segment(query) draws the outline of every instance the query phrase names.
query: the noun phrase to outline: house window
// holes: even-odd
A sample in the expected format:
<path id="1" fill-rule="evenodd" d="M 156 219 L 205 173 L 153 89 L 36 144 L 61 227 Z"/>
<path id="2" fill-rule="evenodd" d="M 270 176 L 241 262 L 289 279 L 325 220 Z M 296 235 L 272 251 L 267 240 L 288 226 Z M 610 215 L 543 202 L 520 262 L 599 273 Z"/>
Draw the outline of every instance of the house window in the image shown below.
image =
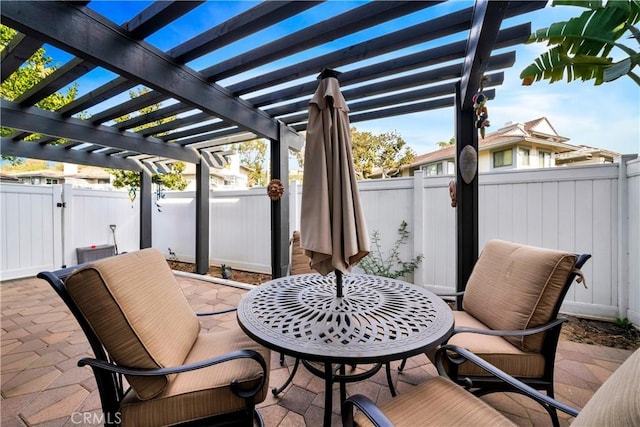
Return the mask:
<path id="1" fill-rule="evenodd" d="M 549 152 L 540 151 L 538 157 L 538 166 L 541 168 L 546 168 L 551 167 L 551 153 Z"/>
<path id="2" fill-rule="evenodd" d="M 46 184 L 50 184 L 48 185 L 54 184 L 58 184 L 58 180 L 57 179 L 47 178 L 46 179 Z"/>
<path id="3" fill-rule="evenodd" d="M 510 149 L 505 150 L 493 152 L 493 164 L 494 168 L 512 166 L 513 162 L 512 155 L 512 150 Z"/>
<path id="4" fill-rule="evenodd" d="M 520 160 L 519 163 L 522 166 L 529 166 L 530 164 L 530 150 L 525 148 L 519 148 L 518 152 Z"/>
<path id="5" fill-rule="evenodd" d="M 447 164 L 447 170 L 446 174 L 450 175 L 454 175 L 455 173 L 455 163 L 452 161 L 448 161 Z"/>
<path id="6" fill-rule="evenodd" d="M 431 176 L 442 175 L 443 173 L 443 167 L 441 162 L 429 164 L 423 167 L 423 169 L 427 176 Z"/>

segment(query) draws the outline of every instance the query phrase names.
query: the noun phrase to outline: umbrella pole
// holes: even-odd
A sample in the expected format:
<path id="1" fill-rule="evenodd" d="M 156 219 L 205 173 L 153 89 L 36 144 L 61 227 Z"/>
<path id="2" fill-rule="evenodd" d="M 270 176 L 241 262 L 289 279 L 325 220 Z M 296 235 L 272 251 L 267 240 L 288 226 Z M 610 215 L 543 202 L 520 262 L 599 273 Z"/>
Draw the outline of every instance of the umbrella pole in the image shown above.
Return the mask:
<path id="1" fill-rule="evenodd" d="M 336 269 L 335 268 L 336 283 L 337 297 L 343 297 L 343 291 L 342 282 L 343 274 L 340 270 Z"/>

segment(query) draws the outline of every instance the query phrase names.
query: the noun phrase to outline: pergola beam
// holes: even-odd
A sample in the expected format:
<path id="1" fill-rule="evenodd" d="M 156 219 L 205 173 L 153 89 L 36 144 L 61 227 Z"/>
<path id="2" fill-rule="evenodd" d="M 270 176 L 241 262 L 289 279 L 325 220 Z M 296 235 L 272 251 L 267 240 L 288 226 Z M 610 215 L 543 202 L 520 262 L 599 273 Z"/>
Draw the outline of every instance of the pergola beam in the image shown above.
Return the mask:
<path id="1" fill-rule="evenodd" d="M 238 40 L 245 36 L 252 34 L 282 20 L 288 18 L 325 1 L 280 1 L 262 2 L 228 21 L 222 23 L 166 52 L 179 62 L 185 63 Z"/>
<path id="2" fill-rule="evenodd" d="M 0 151 L 4 155 L 8 156 L 23 157 L 58 162 L 64 162 L 90 166 L 96 166 L 106 168 L 129 170 L 140 172 L 142 168 L 139 162 L 134 160 L 101 153 L 95 153 L 78 150 L 52 145 L 43 145 L 32 142 L 19 141 L 15 141 L 7 137 L 0 138 Z"/>
<path id="3" fill-rule="evenodd" d="M 38 109 L 34 107 L 22 108 L 17 104 L 5 100 L 1 100 L 3 126 L 21 130 L 28 130 L 32 132 L 44 134 L 48 136 L 86 142 L 104 147 L 111 147 L 170 158 L 192 163 L 199 163 L 200 159 L 198 153 L 194 150 L 174 144 L 168 143 L 156 138 L 146 138 L 131 132 L 120 132 L 112 127 L 100 125 L 96 126 L 86 121 L 70 117 L 66 118 L 57 113 Z"/>
<path id="4" fill-rule="evenodd" d="M 210 80 L 217 81 L 299 52 L 316 46 L 322 43 L 337 39 L 341 37 L 415 11 L 441 3 L 441 1 L 411 1 L 395 1 L 371 2 L 337 16 L 330 18 L 269 43 L 216 64 L 200 71 Z"/>
<path id="5" fill-rule="evenodd" d="M 1 63 L 0 68 L 0 79 L 3 82 L 14 72 L 28 59 L 42 46 L 42 42 L 34 37 L 18 33 L 0 53 L 0 59 Z"/>
<path id="6" fill-rule="evenodd" d="M 39 101 L 54 93 L 68 85 L 90 71 L 96 68 L 96 65 L 84 60 L 80 58 L 74 58 L 59 68 L 19 96 L 15 101 L 23 106 L 33 106 Z"/>
<path id="7" fill-rule="evenodd" d="M 324 68 L 334 68 L 354 62 L 359 61 L 413 45 L 443 37 L 465 30 L 468 26 L 471 17 L 472 7 L 441 17 L 401 30 L 350 46 L 328 54 L 322 55 L 294 65 L 282 68 L 227 87 L 233 94 L 244 94 L 263 89 L 320 71 Z"/>
<path id="8" fill-rule="evenodd" d="M 142 11 L 137 15 L 123 25 L 123 28 L 129 32 L 131 36 L 140 39 L 154 33 L 173 21 L 182 16 L 204 2 L 205 1 L 190 1 L 182 0 L 180 1 L 156 1 Z"/>
<path id="9" fill-rule="evenodd" d="M 496 43 L 501 25 L 510 1 L 484 0 L 478 0 L 475 5 L 472 24 L 468 40 L 468 44 L 464 62 L 460 90 L 460 94 L 462 102 L 462 108 L 472 108 L 472 98 L 479 88 L 484 73 L 488 65 L 489 59 Z M 531 34 L 529 29 L 526 34 Z"/>
<path id="10" fill-rule="evenodd" d="M 214 84 L 207 83 L 200 74 L 175 62 L 172 58 L 146 43 L 133 40 L 119 28 L 86 8 L 78 8 L 69 3 L 31 1 L 33 2 L 7 2 L 3 4 L 2 15 L 6 24 L 23 32 L 34 33 L 45 41 L 128 78 L 136 80 L 149 87 L 162 92 L 218 117 L 270 139 L 278 139 L 278 123 L 264 113 L 238 98 L 222 87 Z M 92 37 L 78 37 L 76 33 L 67 29 L 76 28 L 91 28 Z"/>

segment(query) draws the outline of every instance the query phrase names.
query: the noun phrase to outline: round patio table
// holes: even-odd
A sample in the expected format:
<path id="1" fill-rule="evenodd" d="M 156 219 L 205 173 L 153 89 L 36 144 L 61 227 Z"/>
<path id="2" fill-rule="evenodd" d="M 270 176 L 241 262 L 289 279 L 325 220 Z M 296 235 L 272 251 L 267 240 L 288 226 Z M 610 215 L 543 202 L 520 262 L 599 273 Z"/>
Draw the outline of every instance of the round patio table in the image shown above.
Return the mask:
<path id="1" fill-rule="evenodd" d="M 369 275 L 343 275 L 343 297 L 336 297 L 335 277 L 333 273 L 326 276 L 315 274 L 287 276 L 269 281 L 250 291 L 242 297 L 237 310 L 238 321 L 242 329 L 252 338 L 268 348 L 300 359 L 311 372 L 325 379 L 325 402 L 324 425 L 330 427 L 331 421 L 333 382 L 339 382 L 341 403 L 346 399 L 346 383 L 363 380 L 375 374 L 383 364 L 387 364 L 387 377 L 393 394 L 389 366 L 389 362 L 410 357 L 434 348 L 449 338 L 453 331 L 454 319 L 452 311 L 443 300 L 428 290 L 403 281 Z M 374 368 L 363 374 L 351 375 L 345 374 L 344 365 L 375 364 Z M 325 369 L 318 369 L 309 362 L 321 362 Z M 340 366 L 337 373 L 333 365 Z"/>

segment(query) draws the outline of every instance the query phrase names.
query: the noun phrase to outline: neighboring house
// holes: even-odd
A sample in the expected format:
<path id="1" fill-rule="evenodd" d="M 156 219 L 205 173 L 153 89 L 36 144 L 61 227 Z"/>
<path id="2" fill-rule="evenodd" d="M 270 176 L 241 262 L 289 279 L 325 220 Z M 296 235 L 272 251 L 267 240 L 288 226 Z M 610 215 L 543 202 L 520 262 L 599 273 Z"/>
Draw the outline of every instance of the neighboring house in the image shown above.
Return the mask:
<path id="1" fill-rule="evenodd" d="M 496 131 L 486 134 L 484 139 L 479 137 L 478 144 L 478 172 L 484 172 L 502 170 L 557 167 L 572 164 L 599 163 L 611 163 L 618 154 L 610 151 L 582 146 L 576 146 L 566 143 L 569 139 L 558 134 L 545 116 L 525 123 L 509 123 Z M 403 167 L 402 176 L 413 175 L 414 170 L 423 170 L 427 176 L 440 175 L 455 175 L 455 146 L 448 146 L 435 151 L 415 157 L 413 163 L 408 167 Z"/>
<path id="2" fill-rule="evenodd" d="M 211 189 L 222 190 L 239 190 L 247 188 L 248 178 L 250 170 L 245 166 L 240 164 L 239 155 L 233 154 L 224 157 L 228 160 L 226 164 L 223 168 L 210 168 L 210 174 L 209 181 Z M 196 172 L 195 164 L 186 163 L 185 169 L 181 175 L 190 183 L 185 190 L 194 191 L 196 188 L 195 180 Z"/>
<path id="3" fill-rule="evenodd" d="M 4 173 L 0 173 L 0 183 L 15 184 L 21 184 L 24 182 L 19 179 L 12 176 L 10 176 Z"/>
<path id="4" fill-rule="evenodd" d="M 77 188 L 115 189 L 111 184 L 112 176 L 106 169 L 95 167 L 80 167 L 76 165 L 64 163 L 64 171 L 53 168 L 27 172 L 7 173 L 3 174 L 3 182 L 18 182 L 35 185 L 70 184 Z M 239 157 L 235 155 L 229 155 L 227 164 L 222 168 L 210 168 L 210 185 L 212 189 L 228 189 L 235 190 L 247 188 L 248 168 L 239 164 Z M 185 190 L 190 191 L 195 190 L 195 181 L 196 169 L 194 164 L 186 163 L 183 176 L 189 183 Z"/>
<path id="5" fill-rule="evenodd" d="M 617 157 L 621 155 L 618 153 L 603 149 L 581 145 L 577 150 L 569 152 L 557 154 L 555 160 L 556 166 L 561 166 L 573 164 L 592 164 L 613 163 Z"/>
<path id="6" fill-rule="evenodd" d="M 37 185 L 70 184 L 82 188 L 101 188 L 110 187 L 111 179 L 111 175 L 104 169 L 96 167 L 88 167 L 78 168 L 77 165 L 65 164 L 63 171 L 56 169 L 45 169 L 34 171 L 21 172 L 6 174 L 26 184 Z"/>

